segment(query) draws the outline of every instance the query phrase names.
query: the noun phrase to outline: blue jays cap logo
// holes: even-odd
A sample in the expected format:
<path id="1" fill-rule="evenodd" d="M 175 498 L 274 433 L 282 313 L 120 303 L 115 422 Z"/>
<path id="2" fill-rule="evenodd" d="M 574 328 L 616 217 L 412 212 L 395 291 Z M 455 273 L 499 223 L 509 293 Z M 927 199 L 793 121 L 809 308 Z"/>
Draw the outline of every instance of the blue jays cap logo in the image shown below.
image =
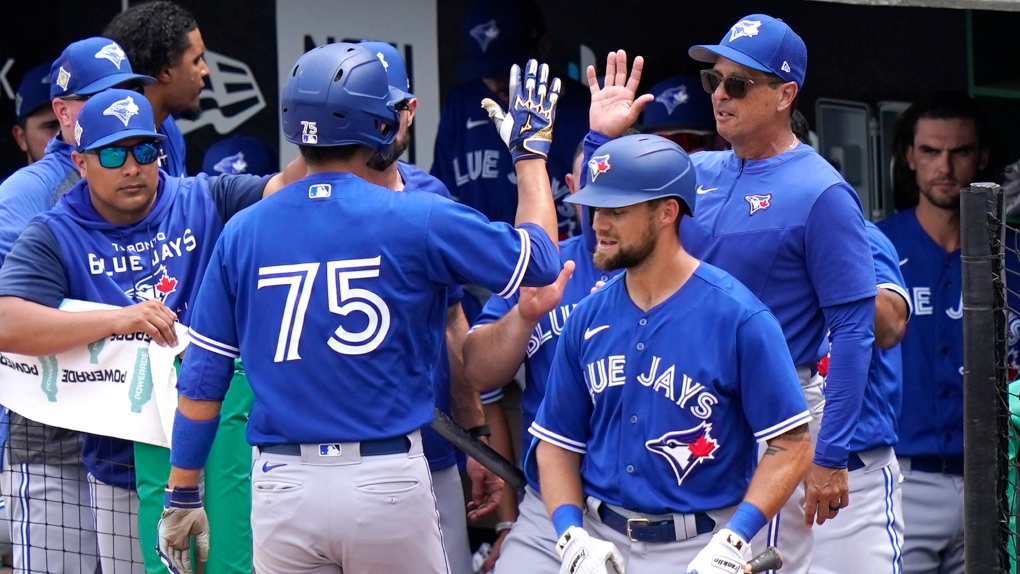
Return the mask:
<path id="1" fill-rule="evenodd" d="M 771 194 L 765 195 L 749 195 L 744 197 L 750 203 L 750 214 L 753 214 L 758 211 L 768 209 L 771 205 Z"/>
<path id="2" fill-rule="evenodd" d="M 213 166 L 213 170 L 220 173 L 235 175 L 247 173 L 248 164 L 244 159 L 244 154 L 240 151 L 233 155 L 225 157 L 220 160 Z"/>
<path id="3" fill-rule="evenodd" d="M 669 115 L 672 115 L 676 108 L 686 103 L 689 99 L 686 85 L 680 85 L 669 89 L 661 93 L 655 100 L 665 106 Z"/>
<path id="4" fill-rule="evenodd" d="M 477 41 L 483 53 L 486 51 L 490 43 L 499 37 L 500 31 L 494 18 L 488 22 L 476 26 L 470 31 L 470 35 Z"/>
<path id="5" fill-rule="evenodd" d="M 742 37 L 752 37 L 758 35 L 761 21 L 747 20 L 746 19 L 738 22 L 731 28 L 729 41 L 731 42 Z"/>
<path id="6" fill-rule="evenodd" d="M 331 184 L 314 184 L 309 187 L 308 194 L 310 199 L 325 198 L 329 198 L 331 195 Z"/>
<path id="7" fill-rule="evenodd" d="M 107 59 L 116 66 L 118 70 L 119 70 L 123 61 L 128 58 L 122 49 L 117 43 L 112 42 L 104 47 L 94 55 L 96 59 Z"/>
<path id="8" fill-rule="evenodd" d="M 694 468 L 706 460 L 714 459 L 714 452 L 719 446 L 717 441 L 710 436 L 712 424 L 703 422 L 696 427 L 686 430 L 668 432 L 656 440 L 647 441 L 645 445 L 648 450 L 662 456 L 668 461 L 674 472 L 679 486 Z"/>
<path id="9" fill-rule="evenodd" d="M 594 182 L 599 174 L 608 172 L 611 166 L 609 162 L 610 156 L 609 154 L 598 156 L 594 156 L 589 160 L 588 165 L 589 171 L 591 175 L 591 181 Z"/>
<path id="10" fill-rule="evenodd" d="M 104 116 L 114 116 L 121 120 L 126 128 L 131 118 L 139 113 L 139 108 L 130 95 L 122 100 L 119 100 L 110 105 L 103 113 Z"/>

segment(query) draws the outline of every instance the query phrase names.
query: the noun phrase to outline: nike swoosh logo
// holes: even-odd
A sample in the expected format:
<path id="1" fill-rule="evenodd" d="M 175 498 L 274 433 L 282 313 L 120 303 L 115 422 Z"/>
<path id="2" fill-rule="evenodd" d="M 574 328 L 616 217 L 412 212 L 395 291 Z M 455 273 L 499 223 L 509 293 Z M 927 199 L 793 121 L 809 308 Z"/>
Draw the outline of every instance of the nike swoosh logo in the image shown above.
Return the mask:
<path id="1" fill-rule="evenodd" d="M 489 120 L 487 119 L 473 121 L 470 119 L 468 119 L 466 125 L 466 129 L 472 129 L 476 127 L 484 125 L 489 123 Z"/>
<path id="2" fill-rule="evenodd" d="M 263 472 L 268 472 L 274 469 L 284 466 L 286 466 L 286 463 L 275 464 L 271 464 L 267 462 L 265 462 L 262 468 Z"/>
<path id="3" fill-rule="evenodd" d="M 904 258 L 903 260 L 899 261 L 899 266 L 903 266 L 905 264 L 909 261 L 909 258 Z"/>
<path id="4" fill-rule="evenodd" d="M 698 195 L 703 194 L 705 194 L 718 189 L 717 187 L 715 188 L 710 188 L 706 189 L 699 185 L 696 191 Z"/>
<path id="5" fill-rule="evenodd" d="M 584 336 L 584 340 L 588 340 L 597 333 L 601 331 L 609 328 L 609 325 L 602 325 L 604 326 L 597 327 L 593 329 L 586 329 Z"/>

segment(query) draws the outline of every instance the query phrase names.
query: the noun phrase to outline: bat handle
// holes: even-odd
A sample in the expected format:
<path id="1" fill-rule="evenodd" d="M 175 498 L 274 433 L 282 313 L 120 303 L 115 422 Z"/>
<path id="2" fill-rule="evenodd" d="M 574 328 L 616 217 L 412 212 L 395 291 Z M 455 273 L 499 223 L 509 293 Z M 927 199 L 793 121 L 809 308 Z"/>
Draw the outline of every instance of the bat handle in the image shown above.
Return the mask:
<path id="1" fill-rule="evenodd" d="M 745 572 L 749 572 L 752 574 L 758 574 L 770 570 L 779 570 L 783 565 L 782 555 L 778 549 L 774 547 L 767 547 L 763 552 L 750 560 L 745 568 Z"/>

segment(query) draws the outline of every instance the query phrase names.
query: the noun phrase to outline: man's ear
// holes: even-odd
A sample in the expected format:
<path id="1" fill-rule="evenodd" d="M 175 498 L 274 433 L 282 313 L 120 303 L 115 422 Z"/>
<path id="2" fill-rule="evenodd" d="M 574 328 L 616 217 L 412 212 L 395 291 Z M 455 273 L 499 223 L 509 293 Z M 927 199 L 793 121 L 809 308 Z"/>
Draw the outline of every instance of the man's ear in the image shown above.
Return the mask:
<path id="1" fill-rule="evenodd" d="M 413 122 L 416 111 L 418 104 L 417 98 L 411 98 L 408 102 L 408 111 L 409 115 L 408 120 L 408 126 L 410 126 Z"/>
<path id="2" fill-rule="evenodd" d="M 798 94 L 799 90 L 795 82 L 788 82 L 779 87 L 780 96 L 777 107 L 777 111 L 784 111 L 792 105 Z"/>
<path id="3" fill-rule="evenodd" d="M 21 151 L 27 153 L 28 149 L 27 139 L 24 128 L 20 125 L 16 124 L 12 128 L 12 135 L 14 139 Z"/>
<path id="4" fill-rule="evenodd" d="M 77 166 L 80 175 L 83 179 L 87 179 L 87 164 L 85 154 L 77 151 L 72 151 L 71 156 L 72 162 Z"/>

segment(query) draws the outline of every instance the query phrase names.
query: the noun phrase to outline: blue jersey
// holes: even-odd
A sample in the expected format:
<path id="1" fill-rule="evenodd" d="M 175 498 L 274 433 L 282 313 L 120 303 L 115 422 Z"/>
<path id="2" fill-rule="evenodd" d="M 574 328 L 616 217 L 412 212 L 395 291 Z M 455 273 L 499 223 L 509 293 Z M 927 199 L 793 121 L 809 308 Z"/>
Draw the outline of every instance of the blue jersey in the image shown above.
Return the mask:
<path id="1" fill-rule="evenodd" d="M 492 220 L 514 224 L 518 200 L 516 172 L 509 152 L 480 103 L 483 98 L 500 99 L 480 79 L 456 87 L 449 93 L 441 114 L 431 172 L 446 185 L 455 200 L 476 209 Z M 580 233 L 573 206 L 562 201 L 569 194 L 564 175 L 571 173 L 575 149 L 587 133 L 590 92 L 580 84 L 567 82 L 556 109 L 554 136 L 547 166 L 558 217 L 560 240 Z"/>
<path id="2" fill-rule="evenodd" d="M 56 308 L 62 299 L 69 298 L 123 306 L 156 298 L 175 311 L 183 324 L 188 323 L 199 283 L 215 243 L 227 218 L 260 198 L 268 178 L 241 176 L 170 178 L 161 172 L 156 200 L 150 213 L 140 222 L 130 225 L 118 225 L 107 222 L 93 209 L 86 181 L 81 181 L 63 196 L 54 208 L 33 220 L 13 248 L 0 272 L 0 296 L 13 296 Z M 132 442 L 86 434 L 83 449 L 84 463 L 91 473 L 104 483 L 129 488 L 134 488 L 133 451 Z"/>
<path id="3" fill-rule="evenodd" d="M 572 313 L 561 336 L 549 378 L 547 392 L 530 432 L 538 438 L 582 455 L 581 476 L 585 493 L 610 503 L 643 513 L 690 513 L 732 507 L 742 500 L 756 464 L 755 440 L 767 440 L 808 422 L 811 418 L 778 323 L 766 307 L 735 279 L 709 264 L 701 263 L 691 278 L 666 300 L 644 313 L 628 296 L 624 273 L 581 302 Z"/>
<path id="4" fill-rule="evenodd" d="M 72 146 L 64 142 L 59 134 L 47 145 L 45 155 L 38 161 L 17 171 L 0 185 L 0 266 L 18 238 L 33 217 L 52 208 L 60 197 L 82 178 L 71 159 Z"/>
<path id="5" fill-rule="evenodd" d="M 891 446 L 897 443 L 897 425 L 902 403 L 902 365 L 900 344 L 888 350 L 874 344 L 868 376 L 868 385 L 865 392 L 858 424 L 850 443 L 850 452 L 859 452 L 885 446 Z M 903 298 L 906 303 L 909 315 L 911 304 L 906 285 L 900 270 L 897 252 L 887 237 L 872 222 L 865 222 L 868 238 L 871 245 L 878 288 L 894 292 Z"/>
<path id="6" fill-rule="evenodd" d="M 194 345 L 185 358 L 177 388 L 191 399 L 222 401 L 229 382 L 234 357 L 242 356 L 255 398 L 246 434 L 252 445 L 362 441 L 394 437 L 422 427 L 433 419 L 433 368 L 439 351 L 447 305 L 445 287 L 473 282 L 507 297 L 522 285 L 546 285 L 555 280 L 560 266 L 555 247 L 538 226 L 491 223 L 473 210 L 428 193 L 397 193 L 368 183 L 349 173 L 322 173 L 295 182 L 231 221 L 224 231 L 201 286 L 191 328 Z"/>
<path id="7" fill-rule="evenodd" d="M 168 116 L 158 131 L 168 138 L 159 143 L 163 153 L 161 157 L 161 169 L 171 176 L 180 177 L 186 176 L 185 157 L 186 149 L 183 135 L 172 116 Z"/>
<path id="8" fill-rule="evenodd" d="M 566 284 L 559 305 L 538 322 L 528 342 L 525 360 L 525 384 L 521 398 L 522 428 L 525 437 L 545 394 L 546 383 L 555 352 L 557 341 L 571 312 L 582 299 L 587 296 L 598 281 L 606 281 L 620 272 L 603 272 L 593 264 L 592 254 L 588 249 L 582 236 L 576 236 L 560 243 L 560 262 L 574 261 L 576 266 L 573 274 Z M 494 296 L 489 299 L 475 323 L 475 327 L 496 322 L 513 309 L 519 303 L 519 293 L 515 293 L 511 298 L 505 299 Z M 499 390 L 483 395 L 483 402 L 487 403 L 497 401 L 503 396 Z M 529 475 L 533 487 L 538 488 L 537 481 Z"/>

